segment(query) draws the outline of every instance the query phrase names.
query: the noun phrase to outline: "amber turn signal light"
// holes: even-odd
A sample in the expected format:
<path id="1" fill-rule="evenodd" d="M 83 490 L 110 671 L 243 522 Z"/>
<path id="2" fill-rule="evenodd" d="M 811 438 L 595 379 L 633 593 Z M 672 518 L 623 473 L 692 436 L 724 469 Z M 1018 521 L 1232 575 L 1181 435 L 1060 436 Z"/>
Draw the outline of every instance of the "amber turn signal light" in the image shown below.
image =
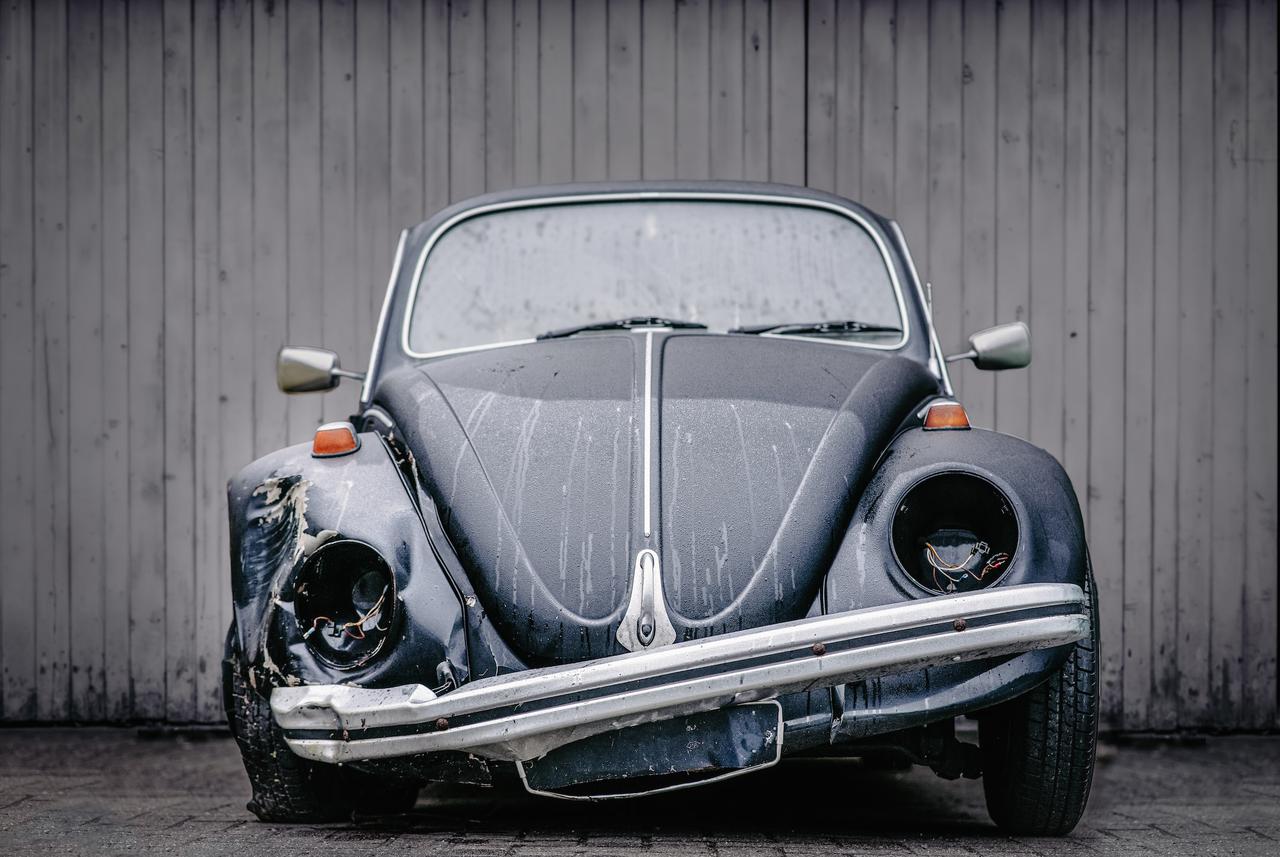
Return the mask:
<path id="1" fill-rule="evenodd" d="M 923 428 L 927 430 L 937 430 L 970 429 L 970 424 L 967 414 L 963 406 L 955 402 L 940 402 L 930 406 L 925 416 Z"/>
<path id="2" fill-rule="evenodd" d="M 354 427 L 350 422 L 334 422 L 322 425 L 316 431 L 313 442 L 313 457 L 331 457 L 344 455 L 355 451 L 359 448 L 360 442 Z"/>

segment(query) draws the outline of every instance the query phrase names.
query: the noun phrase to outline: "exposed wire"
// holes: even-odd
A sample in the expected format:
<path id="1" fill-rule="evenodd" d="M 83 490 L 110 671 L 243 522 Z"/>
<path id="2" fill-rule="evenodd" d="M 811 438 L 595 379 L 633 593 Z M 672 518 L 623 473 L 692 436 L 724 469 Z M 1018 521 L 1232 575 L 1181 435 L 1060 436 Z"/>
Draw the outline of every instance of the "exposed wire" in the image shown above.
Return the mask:
<path id="1" fill-rule="evenodd" d="M 997 571 L 1006 565 L 1012 559 L 1010 555 L 1002 552 L 992 556 L 983 567 L 978 576 L 980 580 L 989 572 L 993 572 Z"/>
<path id="2" fill-rule="evenodd" d="M 948 563 L 941 555 L 935 546 L 928 542 L 925 543 L 925 559 L 933 569 L 932 575 L 936 588 L 942 590 L 953 591 L 966 574 L 972 574 L 975 580 L 982 581 L 988 573 L 1000 570 L 1010 561 L 1011 555 L 1004 552 L 995 553 L 978 568 L 969 568 L 975 557 L 984 556 L 990 552 L 990 545 L 981 541 L 973 545 L 967 557 L 958 564 Z M 950 584 L 944 587 L 938 577 L 940 573 Z"/>
<path id="3" fill-rule="evenodd" d="M 333 620 L 326 616 L 317 616 L 313 621 L 310 629 L 307 630 L 303 635 L 304 640 L 308 638 L 319 629 L 319 625 L 322 621 L 327 624 L 333 624 Z"/>
<path id="4" fill-rule="evenodd" d="M 320 628 L 322 622 L 326 625 L 333 627 L 332 635 L 336 637 L 345 634 L 356 640 L 364 640 L 366 635 L 364 626 L 374 617 L 374 629 L 381 631 L 389 630 L 378 625 L 378 621 L 381 617 L 381 610 L 386 598 L 388 587 L 384 587 L 379 597 L 366 613 L 359 615 L 355 620 L 339 624 L 329 617 L 325 616 L 318 616 L 313 620 L 311 628 L 303 634 L 303 639 L 307 639 Z"/>
<path id="5" fill-rule="evenodd" d="M 976 545 L 972 548 L 970 554 L 958 565 L 949 564 L 943 559 L 935 547 L 930 543 L 926 542 L 927 557 L 930 564 L 936 569 L 943 572 L 956 571 L 967 571 L 968 564 L 978 553 L 978 546 Z"/>
<path id="6" fill-rule="evenodd" d="M 363 640 L 365 636 L 364 626 L 371 616 L 380 615 L 382 606 L 385 600 L 388 588 L 384 586 L 381 594 L 372 607 L 354 621 L 345 623 L 341 630 L 357 640 Z"/>

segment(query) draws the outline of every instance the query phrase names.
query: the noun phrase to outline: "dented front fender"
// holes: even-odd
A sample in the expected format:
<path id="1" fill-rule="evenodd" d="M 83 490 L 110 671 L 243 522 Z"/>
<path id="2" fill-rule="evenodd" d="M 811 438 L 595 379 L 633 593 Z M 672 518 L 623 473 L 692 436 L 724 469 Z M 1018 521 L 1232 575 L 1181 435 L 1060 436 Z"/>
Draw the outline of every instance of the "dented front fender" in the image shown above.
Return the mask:
<path id="1" fill-rule="evenodd" d="M 339 681 L 373 686 L 410 680 L 434 682 L 439 667 L 446 665 L 456 680 L 465 681 L 469 675 L 465 620 L 458 591 L 438 561 L 426 534 L 419 506 L 384 443 L 376 434 L 366 433 L 357 452 L 337 458 L 312 458 L 309 443 L 290 447 L 253 462 L 228 482 L 232 587 L 238 647 L 251 684 L 256 688 Z M 398 621 L 392 643 L 378 658 L 353 672 L 324 662 L 309 649 L 293 612 L 297 577 L 312 549 L 331 538 L 357 539 L 377 549 L 395 575 Z"/>

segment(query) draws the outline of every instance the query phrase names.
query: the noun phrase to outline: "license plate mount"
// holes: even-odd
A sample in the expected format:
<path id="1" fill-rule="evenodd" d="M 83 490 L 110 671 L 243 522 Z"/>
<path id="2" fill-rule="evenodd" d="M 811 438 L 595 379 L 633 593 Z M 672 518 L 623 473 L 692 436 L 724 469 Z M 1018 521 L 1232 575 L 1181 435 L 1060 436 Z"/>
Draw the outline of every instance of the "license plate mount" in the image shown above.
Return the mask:
<path id="1" fill-rule="evenodd" d="M 522 782 L 530 793 L 575 800 L 603 800 L 639 796 L 701 785 L 772 766 L 781 758 L 784 728 L 781 705 L 774 699 L 765 702 L 744 704 L 606 732 L 556 748 L 538 759 L 517 763 Z"/>

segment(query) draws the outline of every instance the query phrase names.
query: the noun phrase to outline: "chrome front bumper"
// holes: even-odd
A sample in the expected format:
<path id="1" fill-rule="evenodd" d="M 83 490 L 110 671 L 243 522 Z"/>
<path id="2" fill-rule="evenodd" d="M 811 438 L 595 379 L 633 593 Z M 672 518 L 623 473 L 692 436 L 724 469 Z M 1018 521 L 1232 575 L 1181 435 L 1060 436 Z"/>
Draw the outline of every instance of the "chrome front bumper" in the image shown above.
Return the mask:
<path id="1" fill-rule="evenodd" d="M 737 632 L 581 663 L 523 671 L 475 681 L 440 696 L 420 684 L 372 690 L 342 684 L 275 688 L 269 701 L 290 748 L 302 757 L 334 764 L 456 749 L 491 759 L 530 760 L 564 744 L 605 731 L 805 690 L 822 688 L 883 675 L 1070 644 L 1089 634 L 1084 592 L 1072 584 L 1029 584 L 858 610 Z"/>

